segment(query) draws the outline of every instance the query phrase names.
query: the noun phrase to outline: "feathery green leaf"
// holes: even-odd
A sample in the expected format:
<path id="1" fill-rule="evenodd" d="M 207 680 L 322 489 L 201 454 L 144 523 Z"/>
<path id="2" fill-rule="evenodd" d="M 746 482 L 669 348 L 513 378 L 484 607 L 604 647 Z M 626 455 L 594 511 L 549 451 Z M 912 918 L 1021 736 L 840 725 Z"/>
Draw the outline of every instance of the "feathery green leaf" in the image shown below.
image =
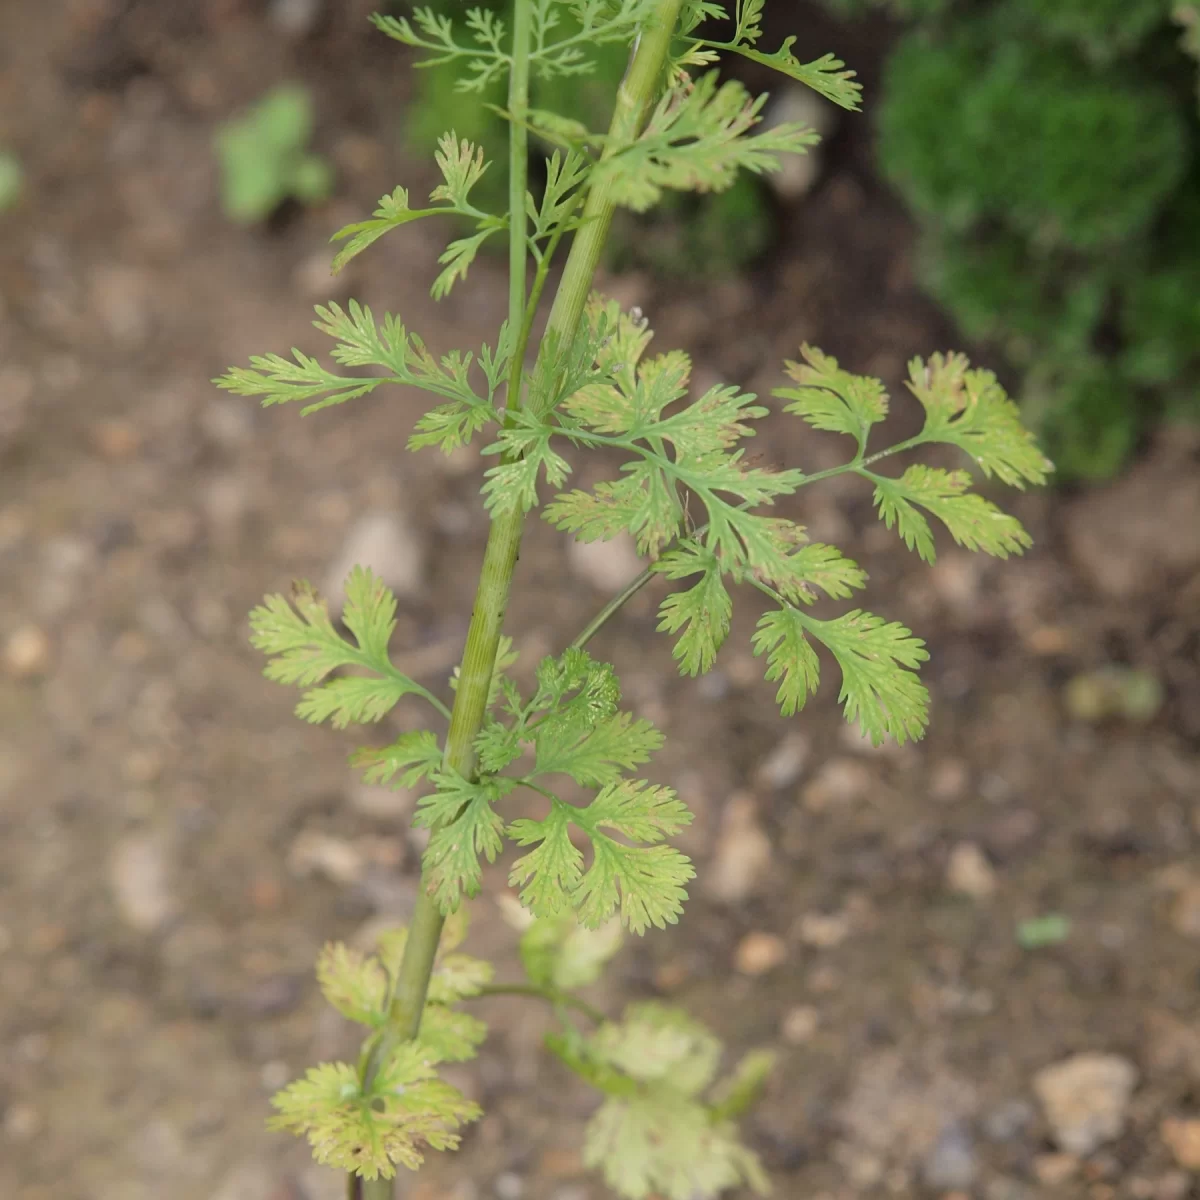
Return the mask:
<path id="1" fill-rule="evenodd" d="M 879 379 L 854 375 L 840 368 L 837 360 L 806 344 L 801 347 L 802 363 L 787 361 L 785 371 L 800 387 L 775 389 L 772 395 L 794 401 L 785 407 L 785 411 L 799 415 L 815 428 L 848 434 L 858 440 L 860 451 L 864 447 L 872 425 L 882 421 L 888 414 L 888 396 Z"/>
<path id="2" fill-rule="evenodd" d="M 915 506 L 920 505 L 941 521 L 958 544 L 971 551 L 980 550 L 1000 558 L 1007 558 L 1010 553 L 1020 554 L 1033 542 L 1019 521 L 979 495 L 967 491 L 972 481 L 968 473 L 912 465 L 898 479 L 869 474 L 876 485 L 874 501 L 887 528 L 895 526 L 908 547 L 915 550 L 926 562 L 934 562 L 936 555 L 932 532 L 928 523 Z"/>
<path id="3" fill-rule="evenodd" d="M 732 610 L 732 600 L 722 581 L 717 559 L 711 551 L 695 542 L 686 541 L 657 560 L 653 569 L 677 580 L 702 572 L 702 579 L 689 589 L 668 595 L 660 605 L 658 630 L 673 633 L 683 630 L 672 652 L 683 673 L 692 676 L 705 673 L 711 669 L 718 651 L 729 632 Z"/>
<path id="4" fill-rule="evenodd" d="M 970 368 L 964 354 L 932 355 L 927 364 L 918 358 L 910 362 L 908 387 L 925 408 L 926 422 L 920 439 L 926 442 L 942 442 L 954 445 L 965 451 L 988 477 L 994 475 L 1010 486 L 1024 488 L 1026 483 L 1043 484 L 1054 467 L 1036 445 L 1033 435 L 1021 424 L 1018 407 L 1009 399 L 991 371 Z"/>
<path id="5" fill-rule="evenodd" d="M 755 134 L 750 132 L 760 121 L 765 95 L 753 100 L 742 84 L 731 80 L 719 85 L 716 71 L 672 87 L 658 104 L 641 136 L 627 147 L 601 160 L 593 170 L 594 181 L 606 183 L 615 203 L 643 213 L 659 201 L 664 189 L 718 193 L 732 186 L 740 169 L 758 174 L 779 170 L 781 153 L 803 153 L 820 139 L 814 130 L 793 123 L 777 125 Z"/>
<path id="6" fill-rule="evenodd" d="M 406 694 L 420 694 L 444 709 L 428 691 L 393 666 L 386 650 L 395 625 L 395 597 L 379 578 L 363 567 L 355 567 L 346 581 L 346 602 L 343 618 L 358 645 L 352 645 L 335 631 L 326 606 L 309 584 L 299 581 L 293 586 L 293 607 L 282 594 L 269 596 L 250 615 L 252 645 L 271 657 L 263 673 L 276 682 L 301 686 L 320 684 L 306 691 L 295 711 L 303 718 L 317 723 L 331 717 L 335 728 L 344 728 L 349 724 L 379 721 Z M 331 671 L 344 667 L 365 668 L 373 674 L 341 677 L 321 683 Z"/>

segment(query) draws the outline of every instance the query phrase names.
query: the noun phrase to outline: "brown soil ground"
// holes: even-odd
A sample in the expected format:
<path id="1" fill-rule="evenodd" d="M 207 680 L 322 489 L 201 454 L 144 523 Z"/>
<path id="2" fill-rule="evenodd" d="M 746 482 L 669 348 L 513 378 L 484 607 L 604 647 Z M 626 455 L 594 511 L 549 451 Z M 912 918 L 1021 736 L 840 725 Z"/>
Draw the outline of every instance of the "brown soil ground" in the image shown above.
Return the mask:
<path id="1" fill-rule="evenodd" d="M 255 351 L 321 348 L 304 311 L 340 288 L 402 316 L 438 350 L 492 338 L 504 305 L 503 273 L 488 260 L 440 307 L 426 296 L 443 230 L 424 225 L 382 241 L 337 285 L 326 278 L 327 236 L 400 180 L 429 180 L 402 152 L 407 70 L 400 52 L 364 25 L 370 4 L 352 0 L 308 38 L 289 41 L 251 0 L 73 0 L 60 4 L 5 3 L 0 12 L 0 144 L 19 153 L 29 174 L 24 202 L 0 221 L 0 777 L 0 1198 L 28 1200 L 334 1200 L 339 1179 L 308 1167 L 303 1146 L 263 1130 L 269 1093 L 308 1064 L 352 1050 L 351 1032 L 324 1008 L 311 977 L 319 945 L 407 913 L 420 851 L 403 832 L 406 799 L 363 792 L 345 764 L 352 737 L 301 725 L 247 643 L 247 610 L 297 576 L 323 580 L 364 511 L 405 522 L 424 563 L 399 618 L 395 654 L 440 689 L 460 644 L 485 531 L 474 459 L 404 452 L 420 396 L 384 394 L 305 420 L 216 393 L 207 380 Z M 871 753 L 842 728 L 833 672 L 804 716 L 783 723 L 748 647 L 755 613 L 741 610 L 718 670 L 702 681 L 680 680 L 655 624 L 653 588 L 606 630 L 596 647 L 618 665 L 630 703 L 669 733 L 654 776 L 679 788 L 698 816 L 684 843 L 701 876 L 680 926 L 626 947 L 595 1001 L 615 1011 L 628 998 L 666 996 L 710 1021 L 733 1051 L 769 1044 L 782 1062 L 747 1130 L 788 1200 L 954 1192 L 988 1199 L 1183 1200 L 1200 1163 L 1200 863 L 1200 509 L 1196 442 L 1173 430 L 1121 481 L 1086 494 L 1019 497 L 1037 548 L 1019 562 L 978 561 L 949 547 L 929 570 L 873 522 L 868 496 L 851 485 L 804 496 L 799 518 L 871 569 L 867 606 L 905 621 L 930 641 L 933 730 L 919 747 Z M 866 117 L 837 135 L 818 188 L 793 212 L 771 263 L 703 294 L 623 277 L 605 285 L 649 314 L 661 347 L 688 346 L 700 371 L 766 393 L 805 339 L 898 387 L 907 357 L 948 345 L 951 333 L 910 280 L 910 226 L 871 172 Z M 593 1100 L 539 1049 L 546 1013 L 497 1000 L 483 1056 L 456 1076 L 488 1110 L 459 1153 L 435 1160 L 400 1193 L 414 1198 L 596 1200 L 607 1193 L 579 1164 L 583 1125 Z M 210 136 L 219 122 L 281 78 L 305 80 L 321 113 L 316 144 L 338 167 L 338 198 L 261 230 L 234 229 L 220 216 Z M 1122 1056 L 1139 1074 L 1114 1135 L 1081 1160 L 1059 1152 L 1031 1084 L 1038 1070 L 1083 1050 Z M 572 566 L 562 536 L 538 524 L 526 540 L 509 627 L 528 663 L 569 639 L 604 596 Z M 1062 688 L 1074 674 L 1113 663 L 1143 667 L 1162 681 L 1166 701 L 1149 722 L 1072 718 Z M 724 904 L 702 882 L 730 835 L 731 800 L 768 833 L 772 857 L 743 899 Z M 501 863 L 476 906 L 472 945 L 516 979 L 515 937 L 500 917 Z M 763 434 L 769 455 L 818 468 L 841 448 L 775 416 Z M 1019 923 L 1052 912 L 1070 918 L 1067 939 L 1035 951 L 1017 945 Z M 775 936 L 783 958 L 759 977 L 744 972 L 747 934 Z M 829 44 L 872 75 L 880 47 L 848 32 Z M 297 860 L 325 835 L 325 872 L 305 876 Z M 801 11 L 805 44 L 838 33 Z"/>

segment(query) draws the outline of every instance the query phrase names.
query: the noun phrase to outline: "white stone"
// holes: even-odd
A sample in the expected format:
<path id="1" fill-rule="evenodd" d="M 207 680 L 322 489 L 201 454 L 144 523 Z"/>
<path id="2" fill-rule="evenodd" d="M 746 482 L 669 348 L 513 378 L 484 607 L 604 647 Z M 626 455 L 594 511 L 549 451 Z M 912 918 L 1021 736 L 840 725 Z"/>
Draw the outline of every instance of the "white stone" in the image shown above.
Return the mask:
<path id="1" fill-rule="evenodd" d="M 611 593 L 618 592 L 640 574 L 644 565 L 637 551 L 634 539 L 623 532 L 612 540 L 584 542 L 573 539 L 568 543 L 567 554 L 569 565 L 577 576 L 600 591 Z"/>
<path id="2" fill-rule="evenodd" d="M 725 807 L 713 861 L 704 876 L 709 895 L 727 904 L 737 904 L 762 888 L 767 881 L 772 855 L 771 843 L 758 821 L 755 803 L 750 794 L 740 793 L 730 798 Z"/>
<path id="3" fill-rule="evenodd" d="M 800 777 L 807 763 L 811 749 L 810 739 L 802 733 L 791 733 L 782 739 L 763 762 L 758 771 L 758 779 L 766 787 L 779 790 L 794 784 Z"/>
<path id="4" fill-rule="evenodd" d="M 995 893 L 997 885 L 996 872 L 979 846 L 970 842 L 961 842 L 954 847 L 947 862 L 946 881 L 950 890 L 977 900 L 987 899 Z"/>
<path id="5" fill-rule="evenodd" d="M 787 123 L 797 123 L 815 130 L 824 141 L 836 126 L 838 115 L 836 107 L 804 85 L 790 83 L 774 94 L 764 113 L 763 130 Z M 819 144 L 811 147 L 803 154 L 786 154 L 781 156 L 781 169 L 766 176 L 776 193 L 786 200 L 796 200 L 807 194 L 819 178 L 823 167 Z"/>
<path id="6" fill-rule="evenodd" d="M 365 858 L 361 848 L 343 839 L 314 831 L 307 830 L 301 832 L 294 840 L 288 852 L 287 861 L 290 872 L 301 878 L 317 875 L 339 884 L 346 885 L 358 882 L 363 876 L 366 866 Z"/>
<path id="7" fill-rule="evenodd" d="M 411 597 L 422 591 L 425 575 L 425 554 L 422 540 L 410 522 L 401 513 L 376 511 L 363 516 L 351 527 L 341 551 L 329 569 L 323 593 L 329 602 L 331 611 L 340 612 L 345 602 L 344 582 L 355 565 L 368 568 L 400 597 Z"/>
<path id="8" fill-rule="evenodd" d="M 1118 1055 L 1092 1052 L 1078 1054 L 1041 1070 L 1034 1076 L 1033 1086 L 1060 1150 L 1085 1157 L 1103 1144 L 1120 1136 L 1125 1126 L 1127 1113 L 1138 1076 L 1133 1063 Z"/>
<path id="9" fill-rule="evenodd" d="M 167 848 L 163 837 L 152 833 L 138 833 L 127 836 L 117 843 L 110 860 L 110 882 L 119 913 L 132 928 L 143 933 L 151 933 L 161 928 L 173 916 L 176 906 L 170 887 L 170 872 Z"/>

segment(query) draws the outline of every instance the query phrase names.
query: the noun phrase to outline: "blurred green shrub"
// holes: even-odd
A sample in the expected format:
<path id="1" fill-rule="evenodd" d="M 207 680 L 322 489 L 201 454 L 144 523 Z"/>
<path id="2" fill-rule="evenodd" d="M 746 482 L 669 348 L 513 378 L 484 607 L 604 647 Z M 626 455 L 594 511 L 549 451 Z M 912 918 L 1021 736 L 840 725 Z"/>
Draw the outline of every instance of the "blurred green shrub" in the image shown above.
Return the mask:
<path id="1" fill-rule="evenodd" d="M 727 192 L 714 195 L 678 194 L 643 217 L 621 209 L 616 216 L 607 249 L 610 267 L 625 269 L 648 268 L 661 275 L 690 278 L 731 274 L 755 261 L 767 249 L 774 235 L 773 211 L 762 180 L 745 175 Z M 429 155 L 446 128 L 482 146 L 492 165 L 474 193 L 477 201 L 494 210 L 507 206 L 506 176 L 507 138 L 504 118 L 495 110 L 505 108 L 506 96 L 502 85 L 481 96 L 456 91 L 454 72 L 435 68 L 417 71 L 417 91 L 407 111 L 407 137 L 413 152 Z M 597 68 L 590 74 L 544 80 L 535 77 L 531 84 L 531 107 L 595 129 L 607 116 L 628 59 L 628 47 L 605 43 L 590 49 Z M 510 28 L 510 0 L 423 0 L 424 6 L 452 18 L 460 18 L 468 8 L 483 7 L 500 14 Z M 573 20 L 564 5 L 561 19 L 564 27 Z M 395 4 L 395 11 L 411 12 L 411 4 Z M 540 145 L 547 155 L 553 147 Z"/>
<path id="2" fill-rule="evenodd" d="M 850 17 L 877 11 L 915 19 L 886 62 L 878 120 L 878 152 L 882 169 L 912 209 L 922 229 L 918 262 L 922 281 L 972 338 L 993 341 L 1024 374 L 1028 416 L 1038 423 L 1063 477 L 1103 477 L 1120 468 L 1148 422 L 1165 413 L 1200 416 L 1200 141 L 1195 68 L 1179 53 L 1180 43 L 1200 59 L 1200 5 L 1143 0 L 825 0 L 828 7 Z"/>
<path id="3" fill-rule="evenodd" d="M 0 149 L 0 212 L 15 205 L 23 188 L 24 174 L 20 161 L 14 154 Z"/>
<path id="4" fill-rule="evenodd" d="M 221 170 L 221 202 L 224 213 L 230 220 L 247 225 L 266 219 L 286 200 L 293 199 L 306 204 L 318 203 L 330 194 L 333 184 L 332 168 L 324 159 L 307 151 L 313 128 L 312 102 L 307 90 L 298 85 L 282 85 L 271 90 L 247 112 L 220 127 L 214 139 Z"/>

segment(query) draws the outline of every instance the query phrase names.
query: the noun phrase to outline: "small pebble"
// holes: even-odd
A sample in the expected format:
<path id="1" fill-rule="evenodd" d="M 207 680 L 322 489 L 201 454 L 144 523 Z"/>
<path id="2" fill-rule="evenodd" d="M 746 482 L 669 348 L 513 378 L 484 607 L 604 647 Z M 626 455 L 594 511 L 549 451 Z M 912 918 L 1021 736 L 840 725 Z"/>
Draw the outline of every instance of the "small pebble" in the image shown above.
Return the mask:
<path id="1" fill-rule="evenodd" d="M 344 583 L 355 565 L 367 567 L 400 597 L 411 597 L 420 592 L 425 582 L 425 553 L 422 541 L 417 531 L 403 514 L 396 512 L 376 512 L 364 515 L 350 529 L 341 552 L 329 569 L 323 591 L 332 611 L 340 612 L 345 602 Z"/>
<path id="2" fill-rule="evenodd" d="M 1186 1200 L 1192 1194 L 1192 1177 L 1189 1173 L 1182 1171 L 1169 1171 L 1156 1182 L 1154 1192 L 1154 1200 Z"/>
<path id="3" fill-rule="evenodd" d="M 962 1192 L 972 1187 L 978 1175 L 979 1167 L 969 1130 L 962 1121 L 953 1121 L 942 1129 L 933 1146 L 922 1162 L 921 1173 L 926 1186 L 935 1191 L 955 1191 Z"/>
<path id="4" fill-rule="evenodd" d="M 344 299 L 357 289 L 358 273 L 353 262 L 336 275 L 332 273 L 332 255 L 327 249 L 320 249 L 301 261 L 292 272 L 292 282 L 298 295 L 305 300 L 316 303 Z"/>
<path id="5" fill-rule="evenodd" d="M 287 854 L 287 864 L 290 871 L 300 878 L 319 876 L 343 886 L 351 885 L 361 880 L 367 867 L 362 850 L 347 840 L 314 831 L 302 831 L 294 840 Z"/>
<path id="6" fill-rule="evenodd" d="M 539 1172 L 543 1177 L 562 1179 L 580 1175 L 585 1171 L 581 1153 L 577 1149 L 559 1146 L 549 1148 L 542 1153 L 539 1163 Z"/>
<path id="7" fill-rule="evenodd" d="M 985 900 L 994 895 L 997 885 L 996 872 L 979 846 L 970 842 L 963 842 L 956 845 L 951 852 L 946 866 L 946 882 L 951 891 L 978 900 Z"/>
<path id="8" fill-rule="evenodd" d="M 800 1045 L 810 1041 L 815 1034 L 820 1024 L 820 1014 L 818 1009 L 811 1005 L 800 1005 L 792 1008 L 785 1014 L 781 1027 L 781 1035 L 784 1041 L 791 1045 Z"/>
<path id="9" fill-rule="evenodd" d="M 1068 1153 L 1045 1153 L 1036 1156 L 1033 1160 L 1034 1175 L 1040 1183 L 1050 1187 L 1062 1186 L 1079 1171 L 1080 1161 L 1076 1155 Z"/>
<path id="10" fill-rule="evenodd" d="M 1163 1120 L 1160 1125 L 1160 1136 L 1171 1152 L 1178 1166 L 1190 1171 L 1200 1171 L 1200 1118 L 1177 1118 L 1171 1117 Z"/>
<path id="11" fill-rule="evenodd" d="M 166 844 L 161 836 L 151 833 L 138 833 L 124 837 L 115 847 L 110 860 L 110 882 L 119 913 L 130 926 L 141 933 L 152 933 L 163 927 L 175 913 L 176 907 L 170 885 L 171 871 Z"/>
<path id="12" fill-rule="evenodd" d="M 147 272 L 139 268 L 114 264 L 96 266 L 92 272 L 89 285 L 90 305 L 99 323 L 110 338 L 127 349 L 133 349 L 145 342 L 152 330 L 154 281 Z"/>
<path id="13" fill-rule="evenodd" d="M 498 1200 L 520 1200 L 525 1194 L 525 1185 L 523 1179 L 514 1172 L 505 1172 L 496 1178 L 494 1186 L 495 1193 Z"/>
<path id="14" fill-rule="evenodd" d="M 645 565 L 638 554 L 633 538 L 623 533 L 612 539 L 585 542 L 573 539 L 568 543 L 567 558 L 572 571 L 580 578 L 602 592 L 617 593 L 640 574 Z"/>
<path id="15" fill-rule="evenodd" d="M 106 459 L 116 462 L 128 460 L 137 454 L 142 444 L 142 437 L 136 426 L 126 421 L 118 420 L 103 421 L 91 430 L 92 441 L 98 452 Z"/>
<path id="16" fill-rule="evenodd" d="M 994 1141 L 1004 1142 L 1013 1140 L 1029 1127 L 1035 1116 L 1034 1108 L 1026 1100 L 1014 1099 L 999 1106 L 984 1116 L 981 1125 L 985 1136 Z"/>
<path id="17" fill-rule="evenodd" d="M 1170 907 L 1170 922 L 1176 932 L 1187 938 L 1200 939 L 1200 881 L 1190 881 L 1178 890 Z"/>
<path id="18" fill-rule="evenodd" d="M 978 603 L 983 566 L 974 555 L 957 552 L 940 554 L 929 572 L 929 580 L 934 590 L 947 609 L 962 619 L 968 620 L 978 612 Z"/>
<path id="19" fill-rule="evenodd" d="M 43 1120 L 38 1110 L 30 1104 L 19 1102 L 11 1105 L 5 1110 L 3 1126 L 5 1135 L 10 1139 L 17 1142 L 28 1142 L 38 1135 L 43 1127 Z"/>
<path id="20" fill-rule="evenodd" d="M 688 981 L 691 973 L 687 960 L 682 958 L 676 958 L 667 961 L 656 968 L 653 977 L 655 987 L 662 993 L 668 993 L 676 991 Z"/>
<path id="21" fill-rule="evenodd" d="M 813 812 L 822 812 L 829 808 L 859 800 L 868 794 L 874 782 L 874 775 L 866 764 L 845 758 L 834 758 L 825 763 L 816 775 L 802 790 L 801 800 L 805 808 Z"/>
<path id="22" fill-rule="evenodd" d="M 314 30 L 322 14 L 323 0 L 271 0 L 267 14 L 269 23 L 279 33 L 285 36 L 298 39 L 306 36 Z"/>
<path id="23" fill-rule="evenodd" d="M 764 786 L 778 791 L 795 784 L 803 772 L 811 752 L 811 740 L 803 734 L 792 733 L 786 736 L 778 743 L 759 768 L 758 780 Z"/>
<path id="24" fill-rule="evenodd" d="M 412 811 L 417 793 L 410 789 L 375 786 L 360 783 L 350 788 L 348 798 L 350 807 L 363 815 L 383 821 L 392 821 L 407 817 Z"/>
<path id="25" fill-rule="evenodd" d="M 838 120 L 837 109 L 804 86 L 786 83 L 777 95 L 773 95 L 764 115 L 764 129 L 787 123 L 797 123 L 812 129 L 824 140 L 833 130 Z M 780 169 L 766 174 L 769 184 L 783 200 L 794 201 L 806 195 L 820 177 L 823 168 L 819 143 L 815 143 L 802 154 L 782 155 Z"/>
<path id="26" fill-rule="evenodd" d="M 960 759 L 944 759 L 936 764 L 931 774 L 929 787 L 931 797 L 940 802 L 950 802 L 962 798 L 966 791 L 969 781 L 969 766 Z"/>
<path id="27" fill-rule="evenodd" d="M 1125 1126 L 1127 1113 L 1137 1079 L 1137 1069 L 1125 1058 L 1113 1054 L 1081 1053 L 1043 1069 L 1034 1076 L 1033 1086 L 1060 1149 L 1076 1156 L 1090 1155 L 1103 1144 L 1120 1136 Z"/>
<path id="28" fill-rule="evenodd" d="M 3 661 L 7 672 L 17 679 L 28 679 L 43 673 L 49 661 L 50 645 L 47 635 L 37 626 L 27 625 L 19 628 L 9 636 L 4 647 Z"/>
<path id="29" fill-rule="evenodd" d="M 747 793 L 740 793 L 730 798 L 725 807 L 715 854 L 705 877 L 706 887 L 710 895 L 727 904 L 740 903 L 767 883 L 772 855 L 771 843 L 758 821 L 754 798 Z"/>
<path id="30" fill-rule="evenodd" d="M 236 450 L 245 445 L 253 435 L 255 419 L 254 411 L 245 400 L 218 396 L 209 399 L 199 413 L 199 429 L 210 442 L 224 450 Z"/>
<path id="31" fill-rule="evenodd" d="M 781 965 L 787 958 L 786 944 L 779 936 L 767 932 L 758 931 L 747 934 L 739 943 L 735 952 L 735 967 L 739 973 L 752 977 L 762 975 Z"/>
<path id="32" fill-rule="evenodd" d="M 798 924 L 799 939 L 807 945 L 818 948 L 831 948 L 843 943 L 850 931 L 850 923 L 845 914 L 826 914 L 813 912 L 802 915 Z"/>

